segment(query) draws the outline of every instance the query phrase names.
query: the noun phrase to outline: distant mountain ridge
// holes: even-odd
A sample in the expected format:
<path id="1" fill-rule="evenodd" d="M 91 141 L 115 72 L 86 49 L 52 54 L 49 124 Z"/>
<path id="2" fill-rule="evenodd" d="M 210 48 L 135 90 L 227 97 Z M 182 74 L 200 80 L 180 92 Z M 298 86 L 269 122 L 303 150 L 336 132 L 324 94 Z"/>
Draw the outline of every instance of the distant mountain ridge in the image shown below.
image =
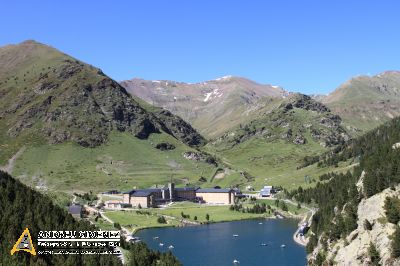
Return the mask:
<path id="1" fill-rule="evenodd" d="M 347 127 L 355 129 L 357 136 L 361 133 L 369 130 L 395 117 L 400 115 L 400 71 L 387 71 L 374 76 L 361 76 L 355 77 L 345 82 L 329 95 L 320 97 L 319 100 L 326 104 L 335 113 L 339 114 L 343 119 Z"/>
<path id="2" fill-rule="evenodd" d="M 213 80 L 194 84 L 172 81 L 148 81 L 141 79 L 135 79 L 121 82 L 128 92 L 152 104 L 165 108 L 178 115 L 190 123 L 208 138 L 214 138 L 219 137 L 240 124 L 247 123 L 261 114 L 276 108 L 282 100 L 292 94 L 281 87 L 270 85 L 262 85 L 245 78 L 228 76 Z M 388 71 L 374 76 L 361 76 L 355 77 L 344 83 L 331 93 L 327 95 L 310 95 L 314 100 L 324 103 L 333 113 L 342 117 L 344 125 L 351 135 L 357 136 L 400 114 L 400 71 Z"/>
<path id="3" fill-rule="evenodd" d="M 288 92 L 278 86 L 257 84 L 256 82 L 240 77 L 226 76 L 218 79 L 197 83 L 187 83 L 171 81 L 149 81 L 141 79 L 134 79 L 127 81 L 122 81 L 121 85 L 126 88 L 128 92 L 156 106 L 162 107 L 180 116 L 191 124 L 207 137 L 212 138 L 220 135 L 229 129 L 248 119 L 249 111 L 260 108 L 256 103 L 262 98 L 281 99 L 287 96 Z"/>

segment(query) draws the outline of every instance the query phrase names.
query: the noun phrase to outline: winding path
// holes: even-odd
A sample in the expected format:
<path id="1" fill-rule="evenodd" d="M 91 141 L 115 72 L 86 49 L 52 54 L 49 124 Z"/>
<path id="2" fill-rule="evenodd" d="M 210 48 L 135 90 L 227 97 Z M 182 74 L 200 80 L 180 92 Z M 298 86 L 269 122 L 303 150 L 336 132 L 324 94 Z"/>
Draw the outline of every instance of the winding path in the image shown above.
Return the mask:
<path id="1" fill-rule="evenodd" d="M 0 170 L 7 172 L 11 175 L 15 164 L 15 162 L 18 158 L 18 157 L 22 155 L 22 154 L 25 150 L 25 146 L 23 146 L 20 150 L 9 159 L 7 164 L 4 166 L 0 167 Z"/>

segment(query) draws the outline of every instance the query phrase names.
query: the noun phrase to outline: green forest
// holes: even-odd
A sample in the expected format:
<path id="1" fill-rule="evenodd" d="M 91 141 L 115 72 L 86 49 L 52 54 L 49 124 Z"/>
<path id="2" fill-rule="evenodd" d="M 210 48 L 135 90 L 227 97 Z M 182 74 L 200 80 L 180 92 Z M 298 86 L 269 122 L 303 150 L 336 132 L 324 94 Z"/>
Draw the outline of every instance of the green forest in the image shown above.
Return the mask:
<path id="1" fill-rule="evenodd" d="M 11 256 L 10 251 L 16 241 L 17 241 L 24 229 L 28 227 L 37 253 L 36 238 L 40 230 L 62 230 L 81 231 L 98 230 L 95 226 L 84 220 L 77 221 L 65 210 L 52 202 L 50 198 L 28 187 L 4 172 L 0 171 L 0 265 L 89 265 L 122 265 L 117 256 L 113 255 L 46 255 L 38 254 L 34 256 L 26 252 L 20 251 Z M 129 250 L 129 265 L 139 265 L 143 266 L 160 265 L 180 265 L 179 261 L 170 252 L 166 253 L 162 253 L 151 251 L 144 243 L 134 244 L 130 244 L 122 240 L 121 245 L 124 249 Z"/>
<path id="2" fill-rule="evenodd" d="M 311 236 L 307 248 L 308 253 L 312 252 L 319 239 L 324 247 L 328 241 L 336 240 L 346 236 L 357 227 L 357 207 L 361 199 L 370 197 L 387 188 L 391 188 L 400 183 L 400 149 L 393 144 L 400 142 L 400 118 L 396 118 L 337 149 L 320 161 L 318 165 L 332 165 L 351 159 L 355 161 L 359 161 L 359 165 L 355 167 L 353 172 L 342 174 L 330 173 L 320 177 L 320 182 L 313 188 L 304 189 L 300 187 L 294 191 L 286 192 L 288 196 L 302 202 L 309 204 L 313 203 L 318 205 L 318 209 L 312 219 Z M 387 199 L 386 204 L 388 220 L 397 222 L 399 218 L 397 212 L 399 208 L 397 199 Z M 356 184 L 364 171 L 362 190 L 356 188 Z M 399 239 L 394 234 L 393 239 L 393 248 L 397 247 Z M 393 256 L 398 257 L 398 252 L 394 250 Z"/>

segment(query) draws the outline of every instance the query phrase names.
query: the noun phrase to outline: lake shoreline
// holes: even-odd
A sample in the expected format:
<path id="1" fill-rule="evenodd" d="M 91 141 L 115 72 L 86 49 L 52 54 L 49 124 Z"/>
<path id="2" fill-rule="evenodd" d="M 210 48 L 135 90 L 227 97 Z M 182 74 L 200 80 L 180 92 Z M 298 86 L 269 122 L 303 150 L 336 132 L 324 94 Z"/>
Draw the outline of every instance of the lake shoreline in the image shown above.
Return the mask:
<path id="1" fill-rule="evenodd" d="M 237 219 L 224 220 L 218 221 L 200 222 L 196 224 L 190 223 L 175 225 L 168 225 L 152 226 L 140 228 L 136 228 L 131 231 L 131 234 L 134 235 L 141 231 L 148 229 L 165 228 L 179 228 L 184 227 L 199 226 L 215 224 L 220 224 L 224 223 L 240 221 L 253 220 L 286 220 L 284 219 L 298 220 L 302 221 L 303 220 L 307 217 L 307 213 L 303 216 L 289 214 L 289 216 L 285 216 L 282 218 L 272 215 L 273 216 L 263 217 L 252 217 Z M 293 239 L 295 239 L 295 235 L 298 231 L 299 230 L 298 228 L 293 236 Z M 293 240 L 297 243 L 303 246 L 305 246 L 295 240 Z"/>

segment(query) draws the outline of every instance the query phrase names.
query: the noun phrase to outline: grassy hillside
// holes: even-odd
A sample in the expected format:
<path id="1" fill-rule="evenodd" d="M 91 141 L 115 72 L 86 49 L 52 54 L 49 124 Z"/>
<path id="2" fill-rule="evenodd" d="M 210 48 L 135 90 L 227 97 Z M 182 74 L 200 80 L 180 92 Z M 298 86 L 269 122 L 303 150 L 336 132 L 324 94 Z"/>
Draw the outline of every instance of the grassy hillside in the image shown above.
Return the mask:
<path id="1" fill-rule="evenodd" d="M 353 169 L 348 162 L 341 162 L 338 167 L 331 166 L 327 167 L 319 167 L 315 164 L 302 168 L 299 167 L 302 165 L 304 156 L 318 155 L 327 150 L 315 142 L 303 145 L 296 145 L 282 140 L 270 142 L 260 139 L 253 139 L 235 146 L 231 149 L 220 151 L 219 153 L 225 163 L 235 168 L 248 173 L 253 179 L 247 180 L 243 178 L 238 174 L 236 181 L 231 177 L 230 182 L 244 182 L 242 186 L 247 185 L 252 185 L 255 189 L 259 189 L 265 185 L 283 186 L 288 189 L 298 188 L 298 186 L 307 187 L 314 186 L 319 181 L 318 177 L 325 173 L 332 172 L 342 172 Z M 221 182 L 223 185 L 224 180 L 217 180 L 216 183 Z"/>
<path id="2" fill-rule="evenodd" d="M 113 131 L 128 132 L 134 137 L 145 140 L 150 134 L 164 132 L 168 134 L 190 146 L 204 145 L 204 139 L 188 124 L 168 111 L 156 108 L 151 110 L 145 108 L 133 98 L 116 82 L 104 75 L 101 70 L 73 58 L 51 47 L 32 41 L 28 41 L 17 45 L 11 45 L 0 48 L 0 146 L 0 164 L 4 164 L 22 145 L 34 142 L 55 144 L 71 141 L 85 147 L 95 147 L 107 142 L 109 134 Z"/>
<path id="3" fill-rule="evenodd" d="M 162 185 L 170 181 L 171 175 L 177 184 L 189 183 L 193 184 L 198 183 L 199 176 L 211 177 L 217 168 L 210 164 L 188 160 L 182 156 L 185 151 L 195 151 L 167 134 L 152 134 L 148 139 L 144 140 L 133 138 L 127 133 L 113 132 L 110 137 L 108 142 L 96 148 L 88 149 L 73 143 L 66 143 L 54 145 L 45 144 L 41 145 L 29 146 L 16 162 L 13 173 L 26 183 L 35 186 L 44 186 L 49 188 L 68 191 L 73 190 L 78 190 L 98 192 L 110 189 L 130 189 L 134 187 L 149 187 L 157 184 Z M 162 151 L 154 147 L 160 142 L 167 142 L 176 146 L 174 150 Z"/>
<path id="4" fill-rule="evenodd" d="M 348 167 L 347 163 L 343 163 L 337 168 L 332 167 L 322 168 L 313 165 L 302 168 L 305 156 L 311 157 L 324 153 L 332 147 L 345 142 L 349 137 L 341 125 L 341 118 L 335 115 L 324 105 L 313 100 L 307 96 L 298 94 L 291 96 L 283 102 L 276 109 L 264 114 L 209 143 L 206 147 L 210 152 L 221 156 L 221 160 L 233 168 L 249 175 L 246 184 L 253 184 L 257 189 L 266 184 L 279 185 L 289 188 L 295 188 L 299 186 L 311 186 L 316 184 L 309 180 L 317 180 L 319 175 L 331 171 L 344 171 Z"/>

